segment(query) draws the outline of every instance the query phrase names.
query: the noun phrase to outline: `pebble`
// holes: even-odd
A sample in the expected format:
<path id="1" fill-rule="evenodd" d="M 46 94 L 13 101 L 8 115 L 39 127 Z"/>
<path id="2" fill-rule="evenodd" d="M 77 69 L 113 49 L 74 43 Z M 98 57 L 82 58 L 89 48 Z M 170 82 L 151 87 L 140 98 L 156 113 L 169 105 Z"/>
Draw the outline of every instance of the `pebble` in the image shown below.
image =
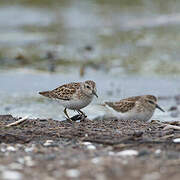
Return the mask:
<path id="1" fill-rule="evenodd" d="M 155 152 L 155 154 L 160 154 L 161 153 L 161 149 L 157 149 Z"/>
<path id="2" fill-rule="evenodd" d="M 93 143 L 89 142 L 82 142 L 83 145 L 91 145 Z"/>
<path id="3" fill-rule="evenodd" d="M 115 154 L 118 156 L 137 156 L 138 155 L 138 151 L 134 150 L 123 150 L 125 151 L 121 151 Z"/>
<path id="4" fill-rule="evenodd" d="M 97 164 L 101 162 L 102 161 L 101 158 L 93 158 L 91 161 L 92 163 Z"/>
<path id="5" fill-rule="evenodd" d="M 2 147 L 0 150 L 1 152 L 5 153 L 6 152 L 6 148 Z"/>
<path id="6" fill-rule="evenodd" d="M 42 145 L 47 146 L 51 146 L 54 141 L 52 140 L 46 140 L 46 142 Z"/>
<path id="7" fill-rule="evenodd" d="M 27 147 L 23 150 L 26 152 L 32 152 L 35 148 L 35 144 L 31 144 L 33 145 L 31 147 Z"/>
<path id="8" fill-rule="evenodd" d="M 95 150 L 97 148 L 93 145 L 89 145 L 88 144 L 87 149 L 91 150 Z"/>
<path id="9" fill-rule="evenodd" d="M 172 142 L 176 143 L 180 143 L 180 138 L 177 138 L 172 140 L 174 141 Z"/>
<path id="10" fill-rule="evenodd" d="M 75 169 L 70 169 L 66 171 L 66 175 L 71 178 L 75 178 L 79 177 L 80 173 L 79 170 Z"/>
<path id="11" fill-rule="evenodd" d="M 2 172 L 2 179 L 7 180 L 21 180 L 22 178 L 22 176 L 19 172 L 15 171 L 5 170 L 7 171 Z"/>
<path id="12" fill-rule="evenodd" d="M 91 142 L 82 142 L 83 145 L 87 146 L 87 149 L 91 150 L 95 150 L 96 149 L 96 145 L 95 147 Z"/>
<path id="13" fill-rule="evenodd" d="M 5 149 L 10 152 L 15 152 L 16 150 L 16 148 L 12 146 L 9 146 Z"/>

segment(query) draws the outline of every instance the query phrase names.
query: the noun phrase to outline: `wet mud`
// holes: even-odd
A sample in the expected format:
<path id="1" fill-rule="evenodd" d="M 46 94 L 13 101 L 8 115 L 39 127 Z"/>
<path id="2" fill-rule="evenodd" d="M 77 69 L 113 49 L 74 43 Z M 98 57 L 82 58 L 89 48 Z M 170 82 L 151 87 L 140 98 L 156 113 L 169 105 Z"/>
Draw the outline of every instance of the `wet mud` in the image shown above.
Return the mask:
<path id="1" fill-rule="evenodd" d="M 6 126 L 18 120 L 10 115 L 0 115 L 0 176 L 2 180 L 6 175 L 9 172 L 20 179 L 82 179 L 134 179 L 179 179 L 180 174 L 179 170 L 180 162 L 180 130 L 177 129 L 180 127 L 180 122 L 172 122 L 170 123 L 154 121 L 147 123 L 138 121 L 123 121 L 111 118 L 97 118 L 93 120 L 85 120 L 81 122 L 75 122 L 72 124 L 66 121 L 58 121 L 51 119 L 27 119 L 18 124 L 8 127 Z"/>

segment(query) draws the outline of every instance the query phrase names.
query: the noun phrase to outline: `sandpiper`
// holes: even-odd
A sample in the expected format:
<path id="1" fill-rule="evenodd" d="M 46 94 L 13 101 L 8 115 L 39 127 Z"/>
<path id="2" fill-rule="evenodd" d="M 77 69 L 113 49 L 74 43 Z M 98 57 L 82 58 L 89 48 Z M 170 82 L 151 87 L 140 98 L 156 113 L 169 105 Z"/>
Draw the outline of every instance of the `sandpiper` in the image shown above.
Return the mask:
<path id="1" fill-rule="evenodd" d="M 98 97 L 96 92 L 97 92 L 96 88 L 96 84 L 95 82 L 91 80 L 88 80 L 84 82 L 74 82 L 60 86 L 53 90 L 49 91 L 39 92 L 39 94 L 58 101 L 65 109 L 64 110 L 65 115 L 68 120 L 71 120 L 67 112 L 67 109 L 74 110 L 76 111 L 85 118 L 86 117 L 84 113 L 80 110 L 83 108 L 89 105 L 93 99 L 94 96 Z"/>
<path id="2" fill-rule="evenodd" d="M 157 99 L 155 96 L 151 95 L 145 95 L 141 96 L 136 96 L 123 99 L 117 102 L 105 102 L 105 106 L 110 110 L 110 114 L 113 116 L 117 117 L 119 119 L 126 120 L 137 119 L 135 120 L 147 121 L 152 117 L 156 108 L 157 108 L 164 112 L 164 111 L 157 103 Z"/>

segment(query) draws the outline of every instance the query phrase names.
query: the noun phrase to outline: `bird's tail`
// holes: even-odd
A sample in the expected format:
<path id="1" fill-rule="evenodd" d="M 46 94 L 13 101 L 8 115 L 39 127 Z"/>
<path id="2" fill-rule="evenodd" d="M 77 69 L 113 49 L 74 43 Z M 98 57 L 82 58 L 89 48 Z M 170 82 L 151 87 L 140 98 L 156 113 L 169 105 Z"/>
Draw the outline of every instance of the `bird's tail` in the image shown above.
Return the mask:
<path id="1" fill-rule="evenodd" d="M 49 91 L 42 91 L 44 92 L 39 92 L 40 95 L 51 98 L 50 93 Z"/>

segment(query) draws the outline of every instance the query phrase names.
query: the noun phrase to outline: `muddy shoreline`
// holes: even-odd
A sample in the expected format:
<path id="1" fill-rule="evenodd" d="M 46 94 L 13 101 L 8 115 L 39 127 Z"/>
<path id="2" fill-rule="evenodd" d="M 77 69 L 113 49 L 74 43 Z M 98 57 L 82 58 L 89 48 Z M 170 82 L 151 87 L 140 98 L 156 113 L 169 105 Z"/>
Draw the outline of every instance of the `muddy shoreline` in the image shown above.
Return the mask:
<path id="1" fill-rule="evenodd" d="M 180 136 L 180 130 L 169 128 L 165 129 L 167 124 L 156 122 L 147 123 L 136 121 L 121 121 L 114 119 L 106 119 L 100 120 L 98 119 L 75 123 L 74 126 L 66 121 L 61 122 L 50 119 L 28 119 L 18 125 L 10 127 L 5 126 L 18 120 L 10 115 L 0 115 L 0 179 L 4 179 L 11 175 L 13 179 L 101 179 L 141 179 L 145 180 L 152 179 L 179 179 L 180 174 L 179 170 L 180 162 L 180 144 L 178 139 Z M 180 124 L 177 122 L 172 124 L 178 127 Z"/>

